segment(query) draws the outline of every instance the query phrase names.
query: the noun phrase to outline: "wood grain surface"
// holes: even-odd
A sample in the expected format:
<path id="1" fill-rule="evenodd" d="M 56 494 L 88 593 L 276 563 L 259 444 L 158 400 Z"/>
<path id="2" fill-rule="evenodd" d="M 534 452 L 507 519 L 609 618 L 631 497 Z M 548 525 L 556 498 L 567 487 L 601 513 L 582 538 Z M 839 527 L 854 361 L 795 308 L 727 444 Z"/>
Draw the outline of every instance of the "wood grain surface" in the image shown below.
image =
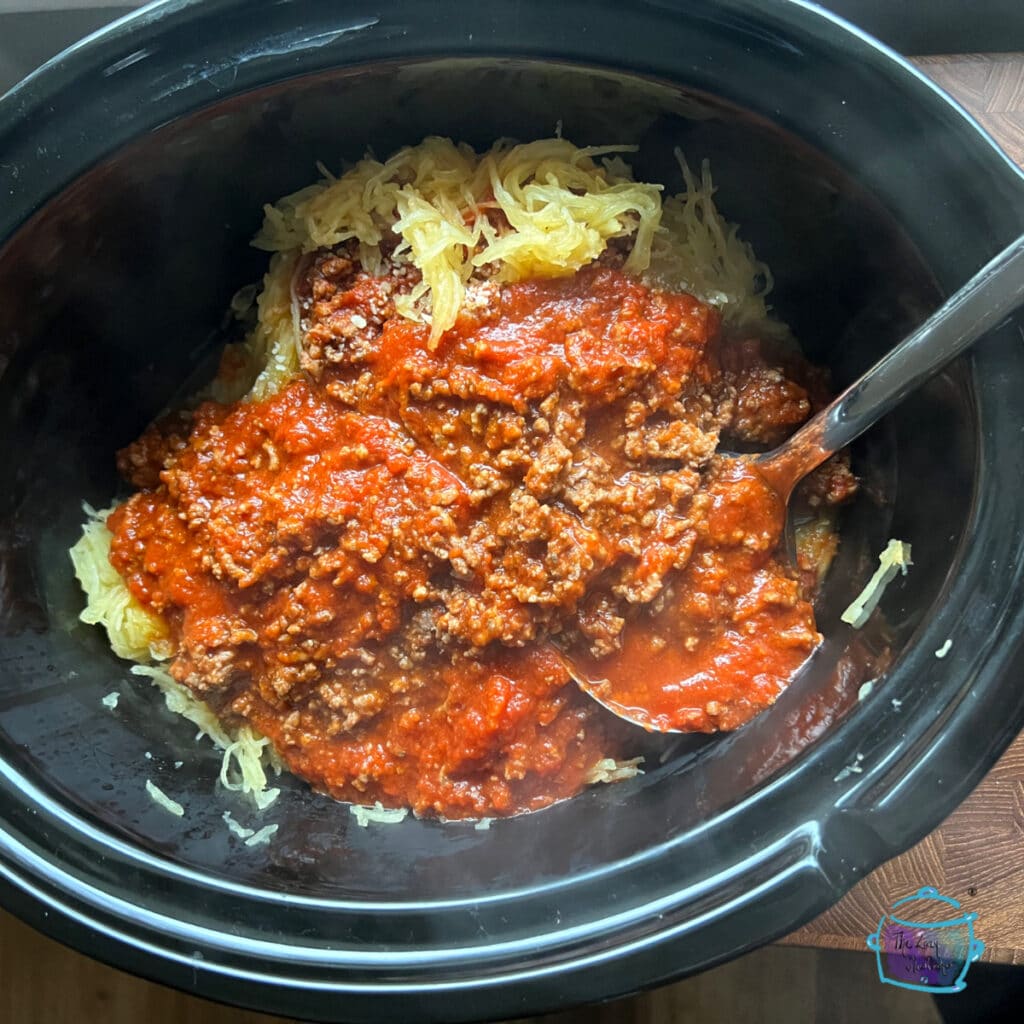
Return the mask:
<path id="1" fill-rule="evenodd" d="M 1024 965 L 1024 736 L 1023 732 L 967 800 L 936 830 L 902 856 L 893 859 L 868 876 L 831 910 L 784 940 L 789 943 L 845 949 L 864 949 L 864 940 L 892 901 L 914 892 L 922 885 L 930 883 L 978 914 L 977 934 L 986 944 L 983 960 Z M 1024 53 L 918 58 L 915 63 L 968 110 L 1020 166 L 1024 167 Z M 1023 215 L 1019 209 L 1013 213 L 1019 224 Z"/>
<path id="2" fill-rule="evenodd" d="M 914 62 L 924 72 L 965 107 L 998 142 L 1017 164 L 1024 167 L 1024 55 L 1017 53 L 992 55 L 973 54 L 916 58 Z"/>
<path id="3" fill-rule="evenodd" d="M 906 854 L 887 863 L 863 881 L 834 908 L 788 938 L 786 943 L 830 949 L 768 948 L 685 982 L 601 1007 L 576 1010 L 544 1018 L 545 1024 L 744 1024 L 769 1020 L 822 1020 L 834 1024 L 868 1020 L 876 1024 L 938 1024 L 940 1018 L 930 997 L 878 984 L 874 960 L 864 952 L 864 940 L 891 902 L 928 882 L 979 914 L 977 933 L 987 943 L 986 959 L 1024 964 L 1024 738 L 1023 734 L 962 806 L 942 826 Z M 91 1024 L 286 1024 L 285 1019 L 224 1007 L 132 977 L 59 946 L 0 911 L 0 1023 L 5 1024 Z M 916 63 L 954 96 L 991 132 L 1013 158 L 1024 167 L 1024 54 L 922 58 Z"/>

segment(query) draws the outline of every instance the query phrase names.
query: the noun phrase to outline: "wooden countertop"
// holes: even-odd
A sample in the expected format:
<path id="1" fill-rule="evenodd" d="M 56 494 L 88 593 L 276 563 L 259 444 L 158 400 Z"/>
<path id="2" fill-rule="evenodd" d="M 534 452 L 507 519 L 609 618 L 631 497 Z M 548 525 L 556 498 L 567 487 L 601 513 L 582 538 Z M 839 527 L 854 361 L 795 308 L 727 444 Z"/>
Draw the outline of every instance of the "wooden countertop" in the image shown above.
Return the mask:
<path id="1" fill-rule="evenodd" d="M 858 885 L 838 905 L 785 940 L 786 944 L 865 951 L 864 940 L 890 902 L 930 883 L 978 913 L 977 933 L 986 943 L 985 959 L 1024 964 L 1024 737 L 1023 733 L 962 806 L 939 828 L 910 851 L 882 866 Z M 867 957 L 845 962 L 823 961 L 816 966 L 818 994 L 800 984 L 810 976 L 800 950 L 768 949 L 695 979 L 598 1009 L 545 1019 L 545 1024 L 630 1020 L 637 1024 L 660 1024 L 673 1020 L 728 1021 L 732 1024 L 768 1019 L 827 1019 L 835 1023 L 870 1018 L 878 1024 L 938 1021 L 929 1001 L 874 983 L 874 966 Z M 213 1004 L 139 980 L 62 948 L 0 911 L 0 1020 L 20 1024 L 137 1024 L 140 1020 L 152 1024 L 274 1024 L 270 1018 Z M 920 58 L 915 63 L 957 99 L 995 136 L 1011 157 L 1024 167 L 1024 54 Z M 818 951 L 816 958 L 842 956 Z M 884 995 L 887 1003 L 870 1003 Z"/>

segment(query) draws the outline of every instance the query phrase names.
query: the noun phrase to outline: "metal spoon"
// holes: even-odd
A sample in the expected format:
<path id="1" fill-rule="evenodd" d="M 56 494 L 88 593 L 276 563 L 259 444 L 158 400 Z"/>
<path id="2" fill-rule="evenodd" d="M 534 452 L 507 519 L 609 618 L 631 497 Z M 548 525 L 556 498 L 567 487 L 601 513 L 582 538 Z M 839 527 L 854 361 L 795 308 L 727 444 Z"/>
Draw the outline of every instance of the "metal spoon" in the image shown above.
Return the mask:
<path id="1" fill-rule="evenodd" d="M 996 256 L 918 328 L 779 447 L 757 457 L 742 456 L 777 495 L 784 507 L 800 480 L 834 454 L 843 449 L 1017 308 L 1024 300 L 1024 235 Z M 616 703 L 615 668 L 624 673 L 630 668 L 619 659 L 611 659 L 613 671 L 598 678 L 581 670 L 578 663 L 563 651 L 566 668 L 584 691 L 619 717 L 650 730 L 673 732 L 679 729 L 662 728 L 647 710 Z"/>

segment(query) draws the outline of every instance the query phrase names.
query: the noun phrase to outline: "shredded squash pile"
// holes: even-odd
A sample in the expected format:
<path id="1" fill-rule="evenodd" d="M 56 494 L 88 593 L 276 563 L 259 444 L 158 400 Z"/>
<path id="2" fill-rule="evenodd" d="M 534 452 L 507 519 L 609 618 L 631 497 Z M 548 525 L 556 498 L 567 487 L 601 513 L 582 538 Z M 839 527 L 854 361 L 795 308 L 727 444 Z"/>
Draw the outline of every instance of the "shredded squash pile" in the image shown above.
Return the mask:
<path id="1" fill-rule="evenodd" d="M 87 517 L 82 529 L 82 536 L 69 551 L 76 576 L 87 598 L 85 609 L 80 614 L 81 621 L 91 625 L 99 624 L 105 627 L 113 653 L 127 660 L 142 662 L 168 657 L 172 652 L 168 647 L 168 631 L 161 619 L 144 608 L 131 593 L 122 578 L 108 560 L 112 538 L 105 521 L 114 508 L 97 511 L 85 503 L 83 507 Z"/>
<path id="2" fill-rule="evenodd" d="M 431 137 L 382 161 L 367 156 L 337 178 L 320 165 L 323 180 L 265 207 L 265 221 L 253 244 L 274 254 L 259 297 L 257 322 L 243 349 L 244 370 L 236 394 L 259 400 L 275 392 L 298 372 L 301 336 L 292 280 L 300 254 L 355 240 L 363 269 L 372 274 L 381 267 L 386 247 L 393 263 L 415 265 L 423 277 L 411 294 L 398 301 L 399 312 L 413 321 L 430 323 L 432 345 L 456 322 L 471 276 L 484 271 L 500 282 L 568 276 L 602 255 L 611 240 L 626 239 L 630 246 L 624 269 L 658 286 L 685 291 L 718 308 L 727 324 L 771 323 L 764 300 L 772 285 L 770 272 L 715 207 L 713 181 L 706 161 L 698 179 L 677 149 L 686 191 L 662 201 L 663 185 L 634 181 L 631 169 L 618 154 L 633 152 L 636 146 L 579 147 L 556 137 L 520 145 L 500 141 L 483 154 L 445 138 Z"/>
<path id="3" fill-rule="evenodd" d="M 699 180 L 692 172 L 678 148 L 675 153 L 683 174 L 685 191 L 666 200 L 663 207 L 661 229 L 655 234 L 647 276 L 650 281 L 672 290 L 687 292 L 720 309 L 725 323 L 737 326 L 758 325 L 760 330 L 788 332 L 784 324 L 770 319 L 765 297 L 773 288 L 773 279 L 768 265 L 757 259 L 750 245 L 740 238 L 738 225 L 727 222 L 717 209 L 713 198 L 715 191 L 708 162 L 703 161 Z"/>
<path id="4" fill-rule="evenodd" d="M 86 608 L 79 614 L 83 623 L 103 625 L 115 655 L 134 662 L 132 673 L 149 679 L 163 694 L 168 709 L 192 722 L 198 729 L 197 739 L 206 736 L 223 752 L 221 781 L 226 789 L 250 795 L 258 810 L 264 810 L 277 798 L 279 790 L 268 788 L 267 768 L 280 775 L 282 765 L 270 741 L 246 724 L 233 733 L 225 729 L 211 708 L 176 681 L 158 663 L 174 654 L 164 622 L 140 604 L 109 561 L 112 536 L 105 523 L 112 509 L 97 511 L 85 504 L 86 519 L 80 538 L 69 552 L 77 578 L 86 596 Z M 154 795 L 152 783 L 146 789 L 157 803 L 167 807 L 164 794 Z"/>
<path id="5" fill-rule="evenodd" d="M 356 239 L 363 268 L 371 272 L 382 262 L 381 242 L 394 234 L 400 239 L 391 259 L 414 264 L 422 273 L 422 280 L 399 311 L 413 320 L 430 320 L 432 343 L 455 323 L 470 275 L 481 267 L 493 264 L 501 281 L 569 275 L 600 256 L 610 239 L 636 236 L 626 269 L 638 273 L 648 266 L 652 241 L 661 218 L 660 186 L 635 182 L 626 174 L 595 162 L 595 158 L 636 147 L 577 147 L 565 139 L 554 138 L 520 145 L 499 142 L 482 156 L 445 138 L 432 137 L 413 147 L 403 148 L 383 163 L 367 156 L 338 179 L 321 167 L 325 179 L 265 208 L 265 223 L 253 244 L 273 252 L 309 251 Z"/>

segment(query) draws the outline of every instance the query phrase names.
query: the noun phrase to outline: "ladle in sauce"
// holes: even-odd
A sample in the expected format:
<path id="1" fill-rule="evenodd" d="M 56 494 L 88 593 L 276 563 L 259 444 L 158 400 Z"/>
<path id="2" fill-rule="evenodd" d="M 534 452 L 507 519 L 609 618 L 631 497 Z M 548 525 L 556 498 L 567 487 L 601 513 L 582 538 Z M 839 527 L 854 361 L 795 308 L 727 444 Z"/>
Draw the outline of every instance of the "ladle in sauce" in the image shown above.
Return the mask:
<path id="1" fill-rule="evenodd" d="M 1024 238 L 1020 237 L 993 259 L 919 327 L 777 449 L 760 455 L 718 455 L 718 460 L 734 460 L 736 477 L 742 477 L 745 486 L 768 491 L 759 504 L 768 531 L 776 529 L 781 537 L 782 519 L 794 488 L 810 472 L 844 448 L 1016 309 L 1024 300 Z M 633 649 L 627 624 L 622 651 L 599 660 L 561 653 L 569 672 L 583 690 L 619 717 L 653 731 L 674 732 L 708 728 L 704 702 L 716 692 L 716 672 L 737 671 L 736 648 L 751 647 L 748 664 L 756 664 L 758 635 L 731 636 L 732 658 L 710 655 L 702 659 L 698 650 L 681 658 Z M 732 728 L 727 716 L 716 723 L 719 728 Z M 742 724 L 743 714 L 733 724 Z"/>

